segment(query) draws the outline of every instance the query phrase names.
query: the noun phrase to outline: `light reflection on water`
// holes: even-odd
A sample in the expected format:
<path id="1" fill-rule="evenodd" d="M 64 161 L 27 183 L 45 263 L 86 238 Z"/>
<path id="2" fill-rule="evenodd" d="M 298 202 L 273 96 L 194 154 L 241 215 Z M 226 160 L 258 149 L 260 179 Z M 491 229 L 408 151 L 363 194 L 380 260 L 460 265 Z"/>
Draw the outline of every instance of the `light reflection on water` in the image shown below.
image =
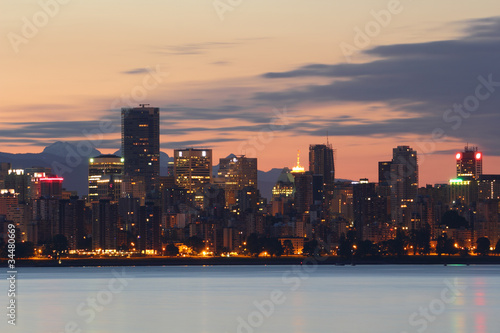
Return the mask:
<path id="1" fill-rule="evenodd" d="M 422 321 L 412 327 L 410 317 L 424 307 L 437 305 L 447 282 L 456 282 L 464 289 L 425 325 L 425 332 L 482 333 L 497 332 L 500 328 L 500 266 L 473 266 L 455 267 L 433 266 L 322 266 L 305 268 L 300 266 L 213 266 L 207 267 L 191 266 L 187 267 L 173 267 L 19 268 L 18 281 L 18 324 L 13 330 L 4 319 L 0 325 L 1 332 L 64 332 L 77 331 L 97 333 L 112 332 L 246 332 L 294 332 L 298 333 L 315 332 L 409 332 L 416 332 L 424 326 Z M 134 279 L 128 280 L 121 291 L 115 291 L 120 285 L 118 280 L 111 281 L 123 271 Z M 7 290 L 5 275 L 0 274 L 0 290 Z M 89 305 L 89 299 L 96 302 Z M 422 316 L 413 317 L 422 320 Z"/>

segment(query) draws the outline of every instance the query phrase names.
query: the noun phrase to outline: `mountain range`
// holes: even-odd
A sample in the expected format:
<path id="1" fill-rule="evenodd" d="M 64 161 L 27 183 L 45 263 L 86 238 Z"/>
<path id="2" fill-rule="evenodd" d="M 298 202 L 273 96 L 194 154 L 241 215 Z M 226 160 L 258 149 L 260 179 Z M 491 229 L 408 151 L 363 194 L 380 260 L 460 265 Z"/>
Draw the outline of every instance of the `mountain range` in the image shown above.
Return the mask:
<path id="1" fill-rule="evenodd" d="M 88 195 L 88 159 L 102 154 L 87 142 L 71 143 L 58 141 L 48 146 L 40 153 L 18 153 L 16 154 L 0 152 L 0 162 L 6 162 L 11 163 L 13 169 L 22 169 L 36 166 L 43 167 L 51 167 L 54 173 L 64 178 L 63 186 L 66 190 L 77 191 L 79 195 Z M 258 187 L 262 196 L 270 199 L 272 194 L 272 189 L 278 178 L 282 170 L 281 168 L 274 168 L 268 171 L 258 171 Z M 174 159 L 164 152 L 160 152 L 160 175 L 167 175 L 168 163 Z M 218 165 L 213 167 L 213 173 L 216 174 L 218 169 Z M 114 154 L 121 155 L 120 150 L 117 150 Z"/>

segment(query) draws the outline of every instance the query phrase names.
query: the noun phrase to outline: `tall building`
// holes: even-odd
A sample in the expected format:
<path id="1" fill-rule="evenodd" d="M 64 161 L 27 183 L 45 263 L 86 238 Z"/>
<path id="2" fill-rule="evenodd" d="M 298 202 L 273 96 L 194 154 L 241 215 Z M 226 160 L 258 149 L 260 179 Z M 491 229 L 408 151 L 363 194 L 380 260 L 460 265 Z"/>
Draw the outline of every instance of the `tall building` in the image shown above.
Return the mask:
<path id="1" fill-rule="evenodd" d="M 365 228 L 376 221 L 375 205 L 377 204 L 376 183 L 371 183 L 365 178 L 353 183 L 353 202 L 354 224 L 357 233 L 357 237 L 359 241 L 366 239 L 366 236 L 363 232 Z"/>
<path id="2" fill-rule="evenodd" d="M 482 173 L 483 167 L 482 169 L 483 156 L 477 147 L 472 147 L 466 146 L 463 152 L 457 152 L 455 156 L 456 160 L 457 177 L 473 177 L 474 179 L 478 179 Z"/>
<path id="3" fill-rule="evenodd" d="M 5 189 L 5 178 L 7 177 L 8 173 L 8 172 L 11 168 L 11 164 L 9 163 L 0 162 L 0 189 Z"/>
<path id="4" fill-rule="evenodd" d="M 294 199 L 295 190 L 294 177 L 292 173 L 289 168 L 284 168 L 281 173 L 275 185 L 272 190 L 272 194 L 273 200 L 281 197 L 287 199 Z"/>
<path id="5" fill-rule="evenodd" d="M 124 160 L 124 174 L 126 181 L 133 185 L 140 183 L 144 184 L 141 190 L 141 200 L 144 201 L 146 196 L 151 196 L 153 192 L 157 189 L 157 184 L 160 172 L 159 156 L 160 152 L 160 136 L 159 113 L 159 108 L 153 107 L 146 107 L 146 103 L 137 108 L 122 108 L 122 152 Z"/>
<path id="6" fill-rule="evenodd" d="M 295 190 L 294 197 L 295 207 L 298 215 L 308 214 L 312 204 L 313 204 L 313 174 L 310 172 L 303 173 L 294 173 L 294 178 Z"/>
<path id="7" fill-rule="evenodd" d="M 334 185 L 335 179 L 334 153 L 331 144 L 318 144 L 316 145 L 310 145 L 309 150 L 309 171 L 313 174 L 317 174 L 322 175 L 325 186 L 329 187 Z"/>
<path id="8" fill-rule="evenodd" d="M 407 227 L 409 227 L 413 206 L 418 194 L 418 171 L 417 152 L 408 146 L 399 146 L 393 149 L 393 159 L 391 165 L 391 170 L 390 174 L 391 182 L 391 216 L 393 223 Z"/>
<path id="9" fill-rule="evenodd" d="M 203 190 L 204 186 L 212 182 L 212 149 L 202 149 L 188 148 L 186 149 L 178 149 L 174 150 L 174 174 L 176 185 L 187 190 L 188 193 L 195 194 L 195 199 L 199 204 L 203 204 Z"/>
<path id="10" fill-rule="evenodd" d="M 257 188 L 257 158 L 249 158 L 242 155 L 233 157 L 221 158 L 219 164 L 218 177 L 223 179 L 223 181 L 226 199 L 226 206 L 230 207 L 236 203 L 237 192 L 246 187 L 251 187 L 255 189 Z"/>
<path id="11" fill-rule="evenodd" d="M 62 184 L 64 180 L 63 178 L 59 177 L 44 177 L 39 179 L 40 183 L 40 189 L 41 197 L 45 198 L 56 199 L 62 199 Z"/>
<path id="12" fill-rule="evenodd" d="M 124 162 L 124 158 L 114 155 L 101 155 L 89 159 L 89 169 L 88 178 L 89 194 L 88 198 L 89 202 L 97 202 L 101 199 L 108 199 L 112 201 L 116 201 L 120 198 L 121 186 L 123 176 Z"/>

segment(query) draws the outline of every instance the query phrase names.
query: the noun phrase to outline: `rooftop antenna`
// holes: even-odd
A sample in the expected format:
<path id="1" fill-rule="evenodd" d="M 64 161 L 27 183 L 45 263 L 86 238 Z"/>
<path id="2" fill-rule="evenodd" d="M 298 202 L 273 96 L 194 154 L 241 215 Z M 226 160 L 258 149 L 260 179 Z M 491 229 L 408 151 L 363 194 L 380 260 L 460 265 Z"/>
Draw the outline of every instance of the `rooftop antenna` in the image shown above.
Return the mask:
<path id="1" fill-rule="evenodd" d="M 329 140 L 328 133 L 328 129 L 326 132 L 327 145 L 329 145 Z"/>

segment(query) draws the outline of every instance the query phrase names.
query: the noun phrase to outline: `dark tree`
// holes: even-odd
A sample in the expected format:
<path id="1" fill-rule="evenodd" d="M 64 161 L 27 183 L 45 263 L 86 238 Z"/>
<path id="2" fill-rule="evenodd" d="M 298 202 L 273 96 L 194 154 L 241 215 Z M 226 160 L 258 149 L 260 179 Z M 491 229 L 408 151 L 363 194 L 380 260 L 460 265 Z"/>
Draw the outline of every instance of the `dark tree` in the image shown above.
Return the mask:
<path id="1" fill-rule="evenodd" d="M 31 242 L 22 242 L 20 243 L 16 243 L 15 253 L 16 257 L 21 258 L 26 258 L 33 257 L 35 253 L 35 248 L 33 243 Z"/>
<path id="2" fill-rule="evenodd" d="M 484 256 L 488 255 L 488 254 L 490 251 L 490 245 L 491 247 L 490 241 L 488 238 L 484 237 L 479 237 L 476 242 L 477 246 L 476 252 L 481 255 Z"/>
<path id="3" fill-rule="evenodd" d="M 189 247 L 196 253 L 201 253 L 205 247 L 204 240 L 196 236 L 191 236 L 193 237 L 189 237 L 185 242 L 185 245 Z"/>
<path id="4" fill-rule="evenodd" d="M 312 256 L 318 253 L 319 252 L 318 241 L 314 239 L 310 241 L 304 243 L 304 247 L 302 251 L 303 254 L 307 255 Z"/>
<path id="5" fill-rule="evenodd" d="M 496 254 L 500 254 L 500 239 L 499 239 L 496 244 L 495 251 Z"/>
<path id="6" fill-rule="evenodd" d="M 412 230 L 409 237 L 409 243 L 413 248 L 413 255 L 420 254 L 430 254 L 430 228 L 428 227 Z"/>
<path id="7" fill-rule="evenodd" d="M 287 255 L 292 255 L 294 254 L 294 250 L 293 243 L 292 244 L 291 240 L 285 240 L 283 244 L 284 248 L 284 254 Z"/>
<path id="8" fill-rule="evenodd" d="M 168 256 L 177 256 L 179 254 L 179 250 L 177 246 L 176 246 L 172 243 L 171 243 L 166 246 L 165 254 Z"/>
<path id="9" fill-rule="evenodd" d="M 67 238 L 63 235 L 62 234 L 58 234 L 53 237 L 52 243 L 52 247 L 54 251 L 55 255 L 55 259 L 56 259 L 60 258 L 61 254 L 66 253 L 67 253 L 68 249 L 68 242 Z"/>
<path id="10" fill-rule="evenodd" d="M 276 238 L 263 238 L 262 241 L 264 249 L 271 257 L 276 256 L 280 257 L 283 253 L 283 247 L 280 241 Z"/>
<path id="11" fill-rule="evenodd" d="M 247 251 L 250 255 L 257 256 L 263 251 L 262 245 L 261 242 L 258 237 L 257 234 L 253 233 L 252 234 L 248 236 L 247 241 L 247 246 L 246 244 Z"/>
<path id="12" fill-rule="evenodd" d="M 446 232 L 445 234 L 441 235 L 437 240 L 437 244 L 436 251 L 438 255 L 445 254 L 452 255 L 458 253 L 459 250 L 455 247 L 455 241 L 447 236 Z"/>
<path id="13" fill-rule="evenodd" d="M 378 250 L 371 240 L 363 240 L 365 241 L 358 242 L 357 247 L 355 254 L 356 256 L 360 257 L 373 256 L 378 254 Z"/>
<path id="14" fill-rule="evenodd" d="M 458 229 L 462 227 L 467 228 L 468 228 L 468 223 L 466 219 L 462 216 L 458 214 L 458 212 L 454 210 L 451 210 L 444 213 L 441 224 L 448 226 L 451 229 Z"/>
<path id="15" fill-rule="evenodd" d="M 342 233 L 339 240 L 339 247 L 337 253 L 340 257 L 347 258 L 353 255 L 353 241 L 347 238 L 346 238 L 345 234 Z"/>

